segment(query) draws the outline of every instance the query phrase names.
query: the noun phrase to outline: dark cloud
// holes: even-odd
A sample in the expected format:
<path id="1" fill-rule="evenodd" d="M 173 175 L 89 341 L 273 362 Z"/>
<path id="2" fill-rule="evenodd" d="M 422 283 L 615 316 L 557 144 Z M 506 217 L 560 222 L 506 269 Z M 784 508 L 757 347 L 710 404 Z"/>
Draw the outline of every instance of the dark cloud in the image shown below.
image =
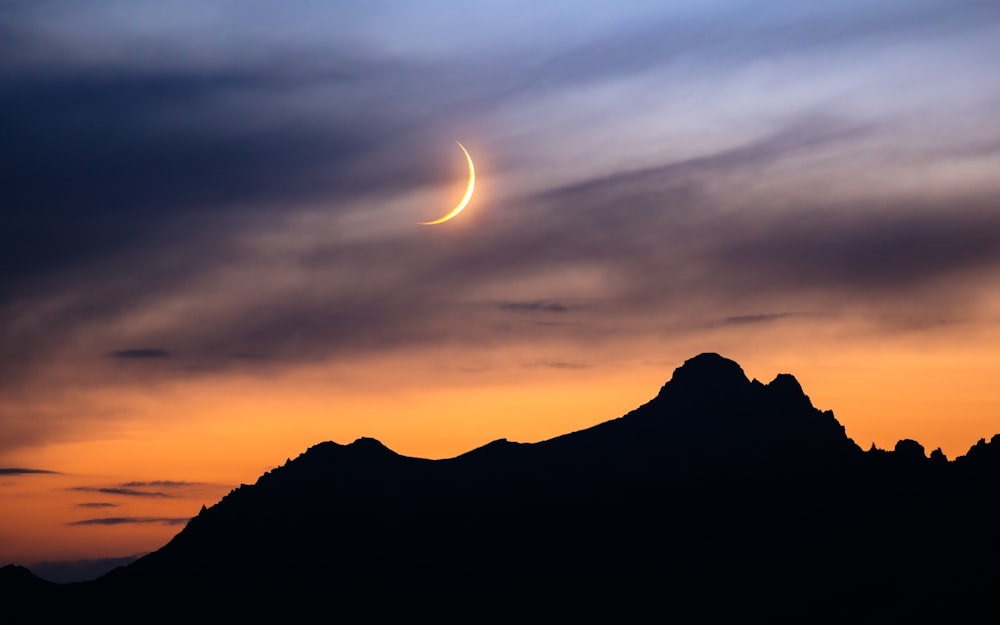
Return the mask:
<path id="1" fill-rule="evenodd" d="M 658 207 L 662 212 L 665 200 L 687 200 L 711 179 L 736 172 L 762 171 L 780 160 L 806 154 L 818 148 L 847 144 L 851 139 L 857 139 L 873 129 L 830 115 L 814 113 L 790 120 L 777 130 L 737 146 L 722 149 L 706 155 L 671 162 L 635 170 L 625 170 L 552 189 L 541 194 L 539 199 L 558 206 L 572 206 L 577 209 L 580 205 L 628 206 L 636 202 L 644 205 L 652 199 L 661 203 Z"/>
<path id="2" fill-rule="evenodd" d="M 583 363 L 560 361 L 539 361 L 526 364 L 525 366 L 529 368 L 547 368 L 567 370 L 578 370 L 592 367 L 589 364 Z"/>
<path id="3" fill-rule="evenodd" d="M 58 472 L 47 470 L 26 468 L 14 467 L 0 467 L 0 475 L 22 475 L 45 474 L 57 474 Z"/>
<path id="4" fill-rule="evenodd" d="M 121 483 L 121 486 L 127 488 L 143 488 L 152 487 L 175 488 L 185 488 L 203 486 L 206 484 L 199 482 L 176 481 L 166 480 L 156 480 L 152 481 L 133 481 Z"/>
<path id="5" fill-rule="evenodd" d="M 537 300 L 533 301 L 513 302 L 503 302 L 499 304 L 499 308 L 506 311 L 525 312 L 547 312 L 562 313 L 571 310 L 569 306 L 556 302 L 550 302 L 542 300 Z"/>
<path id="6" fill-rule="evenodd" d="M 133 488 L 119 487 L 98 487 L 80 486 L 71 488 L 68 490 L 83 492 L 89 492 L 131 497 L 150 498 L 168 498 L 172 495 L 159 491 L 146 491 Z"/>
<path id="7" fill-rule="evenodd" d="M 865 133 L 878 132 L 819 117 L 797 121 L 767 137 L 705 157 L 607 176 L 545 192 L 537 198 L 549 210 L 548 221 L 533 230 L 533 237 L 509 255 L 529 268 L 560 262 L 600 262 L 615 270 L 619 308 L 649 306 L 649 313 L 670 302 L 683 311 L 693 303 L 710 306 L 745 304 L 747 298 L 763 303 L 794 304 L 797 297 L 808 305 L 814 293 L 826 291 L 846 302 L 911 297 L 932 285 L 946 288 L 958 297 L 984 275 L 1000 270 L 1000 249 L 995 242 L 1000 229 L 1000 207 L 993 198 L 973 191 L 946 199 L 860 199 L 851 204 L 838 205 L 817 194 L 789 206 L 779 194 L 773 201 L 734 212 L 711 205 L 730 201 L 725 196 L 710 200 L 706 188 L 766 173 L 800 158 L 843 145 Z M 573 223 L 574 237 L 558 236 Z"/>
<path id="8" fill-rule="evenodd" d="M 303 56 L 282 64 L 258 61 L 236 68 L 88 67 L 32 72 L 0 71 L 0 118 L 13 120 L 0 147 L 0 165 L 7 174 L 0 192 L 0 203 L 7 207 L 0 222 L 0 276 L 9 288 L 32 291 L 42 276 L 71 264 L 91 262 L 127 251 L 138 253 L 160 240 L 184 238 L 197 230 L 200 239 L 227 230 L 235 219 L 246 219 L 248 208 L 259 215 L 296 202 L 380 193 L 436 176 L 424 159 L 381 159 L 380 168 L 363 165 L 380 143 L 391 142 L 395 152 L 412 140 L 404 130 L 414 122 L 385 110 L 343 103 L 352 99 L 333 96 L 324 117 L 303 117 L 293 102 L 332 95 L 310 95 L 312 91 L 355 93 L 384 72 L 398 71 L 352 57 L 334 70 L 315 68 L 320 59 Z M 288 102 L 288 110 L 270 103 L 278 99 Z"/>
<path id="9" fill-rule="evenodd" d="M 183 524 L 190 520 L 190 517 L 175 518 L 173 517 L 105 517 L 101 518 L 86 519 L 67 523 L 67 525 L 76 526 L 106 525 L 110 526 L 132 524 L 152 524 L 175 525 Z"/>
<path id="10" fill-rule="evenodd" d="M 137 498 L 184 498 L 195 492 L 202 492 L 222 487 L 224 486 L 200 482 L 165 480 L 152 480 L 150 481 L 128 481 L 110 486 L 79 486 L 70 488 L 71 491 L 94 493 Z M 117 504 L 96 504 L 77 504 L 82 506 L 95 507 L 112 506 Z"/>
<path id="11" fill-rule="evenodd" d="M 87 508 L 102 508 L 119 507 L 119 504 L 112 503 L 108 502 L 85 502 L 74 504 L 78 507 Z"/>
<path id="12" fill-rule="evenodd" d="M 727 317 L 721 320 L 721 324 L 726 325 L 740 325 L 764 323 L 768 323 L 783 319 L 794 315 L 795 313 L 786 313 L 751 314 L 747 315 L 738 315 Z"/>
<path id="13" fill-rule="evenodd" d="M 865 296 L 881 293 L 890 296 L 939 285 L 943 279 L 961 286 L 970 272 L 1000 269 L 1000 247 L 996 244 L 1000 229 L 1000 203 L 991 198 L 971 198 L 964 201 L 910 203 L 906 206 L 863 205 L 839 212 L 826 212 L 804 220 L 793 216 L 778 216 L 767 231 L 760 228 L 746 230 L 744 236 L 731 238 L 719 252 L 715 262 L 732 268 L 751 283 L 778 286 L 788 290 L 823 288 Z"/>
<path id="14" fill-rule="evenodd" d="M 0 118 L 15 120 L 0 146 L 0 166 L 7 174 L 0 195 L 0 291 L 0 387 L 29 381 L 33 369 L 49 367 L 53 354 L 64 348 L 66 336 L 52 330 L 54 324 L 69 332 L 127 314 L 135 306 L 184 289 L 205 268 L 242 263 L 232 239 L 240 233 L 279 226 L 291 207 L 321 201 L 330 215 L 347 212 L 353 199 L 378 197 L 442 179 L 442 170 L 422 154 L 428 152 L 425 137 L 449 111 L 434 105 L 435 117 L 412 111 L 405 93 L 427 89 L 425 70 L 360 50 L 283 50 L 280 57 L 252 54 L 220 64 L 199 65 L 116 62 L 102 64 L 54 63 L 27 71 L 0 62 Z M 242 340 L 233 344 L 233 354 L 260 354 L 260 346 Z M 56 309 L 42 303 L 52 296 L 61 299 Z"/>
<path id="15" fill-rule="evenodd" d="M 166 350 L 158 348 L 135 348 L 137 349 L 120 350 L 107 353 L 105 357 L 121 359 L 158 359 L 170 357 L 171 353 Z"/>

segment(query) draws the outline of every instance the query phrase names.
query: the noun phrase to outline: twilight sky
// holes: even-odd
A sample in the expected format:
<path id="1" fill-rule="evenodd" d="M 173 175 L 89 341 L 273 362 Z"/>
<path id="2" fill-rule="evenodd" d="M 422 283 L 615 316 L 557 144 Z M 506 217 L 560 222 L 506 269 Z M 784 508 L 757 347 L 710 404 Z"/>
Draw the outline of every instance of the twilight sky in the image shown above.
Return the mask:
<path id="1" fill-rule="evenodd" d="M 559 2 L 327 1 L 7 1 L 0 13 L 0 508 L 19 512 L 0 519 L 0 563 L 122 556 L 158 548 L 203 505 L 318 442 L 374 436 L 403 454 L 447 458 L 500 437 L 531 442 L 617 417 L 652 397 L 676 366 L 701 351 L 719 351 L 765 382 L 782 372 L 794 373 L 819 408 L 832 410 L 858 444 L 888 447 L 907 436 L 954 457 L 1000 429 L 1000 291 L 1000 80 L 1000 3 L 982 0 L 849 0 L 822 6 L 790 1 Z M 437 227 L 417 226 L 447 212 L 464 192 L 466 165 L 456 140 L 468 147 L 479 173 L 473 202 L 457 219 Z"/>

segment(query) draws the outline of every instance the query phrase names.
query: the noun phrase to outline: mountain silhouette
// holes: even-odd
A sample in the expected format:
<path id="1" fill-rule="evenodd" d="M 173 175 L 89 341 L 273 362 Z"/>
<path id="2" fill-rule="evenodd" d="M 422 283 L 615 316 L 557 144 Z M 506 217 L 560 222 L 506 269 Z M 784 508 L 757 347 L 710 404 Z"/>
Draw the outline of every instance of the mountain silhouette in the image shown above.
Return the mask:
<path id="1" fill-rule="evenodd" d="M 212 614 L 221 618 L 327 614 L 354 619 L 415 618 L 473 621 L 587 618 L 810 623 L 997 622 L 1000 591 L 997 488 L 1000 484 L 1000 435 L 979 442 L 964 456 L 949 462 L 938 449 L 928 457 L 919 442 L 902 439 L 892 451 L 858 447 L 830 411 L 817 410 L 794 377 L 783 373 L 767 384 L 748 379 L 738 364 L 716 354 L 701 354 L 683 363 L 652 400 L 619 418 L 531 445 L 499 440 L 451 459 L 431 460 L 401 456 L 370 437 L 345 445 L 325 441 L 201 511 L 167 545 L 93 582 L 66 585 L 46 584 L 17 567 L 0 568 L 0 590 L 40 616 L 62 613 L 108 615 L 107 606 L 129 606 L 175 617 Z"/>

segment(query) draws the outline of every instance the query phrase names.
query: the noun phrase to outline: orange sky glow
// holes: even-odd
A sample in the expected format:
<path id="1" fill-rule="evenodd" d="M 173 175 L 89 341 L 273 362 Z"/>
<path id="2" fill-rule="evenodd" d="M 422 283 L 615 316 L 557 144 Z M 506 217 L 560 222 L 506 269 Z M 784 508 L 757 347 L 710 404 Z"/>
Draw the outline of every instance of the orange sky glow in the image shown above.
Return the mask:
<path id="1" fill-rule="evenodd" d="M 86 419 L 87 406 L 117 405 L 118 418 L 95 415 L 101 425 L 85 436 L 67 430 L 64 440 L 6 453 L 0 457 L 3 466 L 41 466 L 58 473 L 0 478 L 0 494 L 18 513 L 0 518 L 0 551 L 13 561 L 83 559 L 144 553 L 165 544 L 202 505 L 211 505 L 239 483 L 253 483 L 259 475 L 326 439 L 346 444 L 362 436 L 376 437 L 400 454 L 431 458 L 449 458 L 501 437 L 526 443 L 542 440 L 620 416 L 651 398 L 690 352 L 670 362 L 623 359 L 600 367 L 533 368 L 508 371 L 447 369 L 409 369 L 407 361 L 369 363 L 361 370 L 380 374 L 364 376 L 317 367 L 267 379 L 233 376 L 123 391 L 108 389 L 85 399 L 69 398 Z M 818 408 L 831 409 L 858 445 L 891 448 L 899 438 L 916 438 L 929 451 L 940 446 L 950 459 L 964 453 L 977 439 L 995 434 L 1000 406 L 992 385 L 1000 369 L 975 347 L 964 353 L 953 349 L 916 353 L 901 347 L 859 354 L 860 348 L 813 359 L 800 349 L 768 349 L 746 346 L 722 353 L 740 362 L 748 376 L 770 381 L 778 373 L 793 372 Z M 74 489 L 115 487 L 126 483 L 187 482 L 164 497 L 126 496 Z M 150 521 L 116 525 L 71 525 L 88 519 L 120 516 Z M 112 505 L 98 509 L 79 506 L 95 500 Z"/>

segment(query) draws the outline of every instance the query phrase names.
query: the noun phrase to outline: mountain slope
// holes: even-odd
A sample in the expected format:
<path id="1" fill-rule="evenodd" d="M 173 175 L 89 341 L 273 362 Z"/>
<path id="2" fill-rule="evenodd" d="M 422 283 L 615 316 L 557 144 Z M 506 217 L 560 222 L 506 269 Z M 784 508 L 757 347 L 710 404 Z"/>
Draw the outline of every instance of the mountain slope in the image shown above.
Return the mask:
<path id="1" fill-rule="evenodd" d="M 1000 482 L 1000 437 L 982 442 L 956 462 L 927 457 L 916 441 L 901 441 L 894 452 L 860 450 L 830 412 L 815 409 L 793 376 L 781 374 L 768 384 L 748 380 L 736 362 L 704 353 L 684 363 L 653 399 L 623 417 L 532 445 L 497 441 L 452 459 L 434 461 L 402 456 L 365 437 L 347 445 L 324 442 L 203 510 L 165 547 L 93 583 L 55 591 L 91 609 L 116 601 L 155 602 L 171 596 L 170 606 L 182 613 L 191 606 L 214 606 L 230 615 L 334 606 L 346 615 L 455 617 L 479 613 L 518 615 L 638 617 L 653 609 L 664 618 L 805 622 L 903 622 L 931 618 L 952 620 L 991 609 L 998 590 L 995 488 Z"/>

